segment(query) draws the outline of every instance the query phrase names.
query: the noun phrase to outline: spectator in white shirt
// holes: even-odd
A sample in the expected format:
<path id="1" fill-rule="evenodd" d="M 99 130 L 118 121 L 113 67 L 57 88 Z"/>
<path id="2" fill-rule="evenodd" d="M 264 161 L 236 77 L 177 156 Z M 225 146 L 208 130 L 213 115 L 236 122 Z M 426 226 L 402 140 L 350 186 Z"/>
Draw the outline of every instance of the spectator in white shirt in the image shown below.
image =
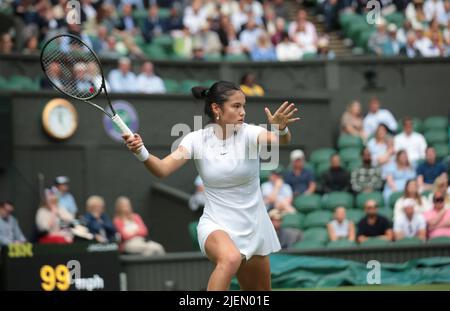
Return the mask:
<path id="1" fill-rule="evenodd" d="M 315 33 L 316 32 L 307 31 L 306 22 L 302 21 L 298 23 L 298 26 L 296 31 L 291 38 L 298 44 L 303 54 L 306 53 L 316 53 L 317 51 L 317 37 Z"/>
<path id="2" fill-rule="evenodd" d="M 403 121 L 403 132 L 395 136 L 394 141 L 394 148 L 396 152 L 400 150 L 404 150 L 407 152 L 408 158 L 412 163 L 413 166 L 416 166 L 418 161 L 425 158 L 425 153 L 427 146 L 427 144 L 423 135 L 419 133 L 413 131 L 413 121 L 410 117 L 406 117 Z"/>
<path id="3" fill-rule="evenodd" d="M 416 202 L 412 199 L 408 199 L 403 202 L 403 214 L 399 218 L 394 220 L 394 232 L 396 240 L 400 240 L 406 238 L 417 237 L 425 242 L 426 236 L 426 223 L 424 218 L 421 214 L 415 213 L 415 206 Z"/>
<path id="4" fill-rule="evenodd" d="M 258 38 L 264 33 L 262 29 L 258 27 L 254 19 L 255 18 L 250 17 L 247 22 L 246 29 L 242 31 L 239 37 L 239 39 L 243 47 L 243 48 L 246 52 L 250 52 L 252 50 L 256 47 L 258 42 Z"/>
<path id="5" fill-rule="evenodd" d="M 423 54 L 424 57 L 439 57 L 444 55 L 444 47 L 439 38 L 439 33 L 433 32 L 430 37 L 431 39 L 431 43 L 427 46 L 424 47 Z"/>
<path id="6" fill-rule="evenodd" d="M 299 46 L 295 43 L 291 41 L 287 32 L 283 32 L 281 36 L 282 40 L 276 47 L 276 51 L 277 59 L 280 61 L 293 61 L 300 60 L 302 57 L 302 52 Z"/>
<path id="7" fill-rule="evenodd" d="M 374 134 L 379 125 L 382 124 L 386 125 L 390 132 L 395 132 L 397 129 L 397 122 L 391 112 L 386 109 L 380 109 L 380 104 L 378 98 L 372 97 L 369 103 L 369 111 L 363 121 L 363 125 L 364 131 L 369 137 Z"/>
<path id="8" fill-rule="evenodd" d="M 151 94 L 152 93 L 166 93 L 166 89 L 163 80 L 158 76 L 154 74 L 154 69 L 153 65 L 150 61 L 146 61 L 142 66 L 141 72 L 137 78 L 138 90 L 139 92 Z"/>
<path id="9" fill-rule="evenodd" d="M 422 56 L 428 56 L 429 54 L 429 48 L 432 44 L 431 40 L 427 37 L 424 34 L 424 29 L 422 25 L 415 27 L 416 35 L 416 40 L 414 44 L 414 47 L 419 50 Z"/>
<path id="10" fill-rule="evenodd" d="M 188 28 L 191 34 L 195 34 L 200 30 L 202 25 L 206 22 L 207 18 L 207 12 L 202 6 L 202 0 L 193 0 L 191 6 L 186 7 L 184 14 L 183 21 L 183 25 Z"/>
<path id="11" fill-rule="evenodd" d="M 124 92 L 122 93 L 137 92 L 137 84 L 136 77 L 134 73 L 130 71 L 131 65 L 130 59 L 124 57 L 119 59 L 118 64 L 118 68 L 111 71 L 108 76 L 108 79 L 112 92 Z"/>
<path id="12" fill-rule="evenodd" d="M 313 37 L 317 37 L 317 33 L 314 24 L 313 24 L 307 20 L 307 14 L 305 10 L 299 10 L 296 17 L 296 20 L 290 23 L 288 30 L 288 33 L 291 38 L 294 38 L 295 34 L 298 30 L 299 24 L 302 23 L 304 24 L 305 31 L 308 36 Z"/>
<path id="13" fill-rule="evenodd" d="M 443 26 L 446 26 L 447 22 L 447 16 L 444 4 L 445 3 L 441 0 L 426 0 L 424 4 L 424 12 L 426 20 L 429 22 L 436 18 L 439 24 Z"/>

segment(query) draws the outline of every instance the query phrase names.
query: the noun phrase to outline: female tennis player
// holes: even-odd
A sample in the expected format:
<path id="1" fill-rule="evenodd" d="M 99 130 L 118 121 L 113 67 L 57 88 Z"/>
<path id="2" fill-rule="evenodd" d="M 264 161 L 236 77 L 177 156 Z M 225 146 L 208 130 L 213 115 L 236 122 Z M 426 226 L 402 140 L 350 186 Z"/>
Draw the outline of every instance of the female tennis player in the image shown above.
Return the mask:
<path id="1" fill-rule="evenodd" d="M 262 144 L 288 144 L 292 138 L 287 125 L 300 119 L 293 115 L 297 110 L 294 105 L 284 102 L 273 115 L 266 107 L 267 119 L 275 130 L 269 131 L 262 127 L 244 123 L 245 115 L 245 96 L 239 87 L 232 82 L 218 81 L 209 88 L 195 87 L 191 90 L 195 98 L 205 100 L 205 114 L 211 119 L 210 126 L 187 134 L 182 140 L 176 150 L 162 160 L 148 153 L 140 136 L 136 133 L 132 136 L 123 135 L 128 147 L 145 165 L 150 172 L 160 178 L 168 176 L 178 169 L 190 159 L 194 159 L 197 170 L 205 185 L 206 204 L 197 229 L 200 249 L 215 265 L 207 286 L 207 290 L 228 290 L 232 278 L 235 274 L 242 290 L 271 290 L 269 254 L 281 249 L 276 233 L 266 210 L 260 188 L 259 174 L 260 166 L 258 153 Z M 250 156 L 253 151 L 257 156 Z"/>

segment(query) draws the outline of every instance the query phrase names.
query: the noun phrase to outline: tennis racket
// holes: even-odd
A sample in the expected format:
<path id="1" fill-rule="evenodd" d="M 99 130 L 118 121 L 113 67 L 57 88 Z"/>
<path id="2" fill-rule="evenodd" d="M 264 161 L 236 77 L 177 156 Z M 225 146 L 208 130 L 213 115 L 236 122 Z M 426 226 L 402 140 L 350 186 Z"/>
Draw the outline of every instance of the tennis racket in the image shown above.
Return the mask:
<path id="1" fill-rule="evenodd" d="M 103 71 L 99 60 L 96 54 L 79 37 L 69 34 L 62 34 L 49 39 L 45 44 L 41 53 L 40 60 L 42 68 L 46 76 L 54 88 L 66 95 L 89 104 L 106 114 L 116 124 L 123 134 L 134 135 L 116 112 L 108 96 Z M 90 101 L 96 97 L 103 91 L 105 92 L 108 104 L 110 110 L 106 109 L 99 105 Z"/>

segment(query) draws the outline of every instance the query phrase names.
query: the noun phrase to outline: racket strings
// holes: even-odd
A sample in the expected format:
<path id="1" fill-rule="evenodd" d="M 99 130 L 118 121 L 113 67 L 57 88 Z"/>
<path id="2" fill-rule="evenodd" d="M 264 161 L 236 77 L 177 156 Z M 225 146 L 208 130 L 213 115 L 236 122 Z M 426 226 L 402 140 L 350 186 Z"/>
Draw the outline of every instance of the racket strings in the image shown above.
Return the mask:
<path id="1" fill-rule="evenodd" d="M 42 62 L 45 73 L 52 83 L 61 91 L 71 96 L 81 99 L 88 99 L 97 95 L 101 89 L 103 80 L 100 67 L 94 54 L 79 40 L 73 37 L 67 36 L 61 36 L 50 40 L 42 53 Z"/>

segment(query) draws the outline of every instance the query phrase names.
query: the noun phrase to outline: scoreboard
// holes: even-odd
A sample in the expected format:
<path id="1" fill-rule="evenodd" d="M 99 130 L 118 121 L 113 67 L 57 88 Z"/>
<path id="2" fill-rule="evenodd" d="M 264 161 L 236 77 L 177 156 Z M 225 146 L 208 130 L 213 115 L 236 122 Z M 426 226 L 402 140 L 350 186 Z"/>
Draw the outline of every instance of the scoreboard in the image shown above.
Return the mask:
<path id="1" fill-rule="evenodd" d="M 26 243 L 9 245 L 2 248 L 0 265 L 2 282 L 1 287 L 5 290 L 57 291 L 80 290 L 86 291 L 99 290 L 120 290 L 120 276 L 121 268 L 117 244 L 99 244 L 78 242 L 70 245 L 49 244 L 45 245 Z"/>

